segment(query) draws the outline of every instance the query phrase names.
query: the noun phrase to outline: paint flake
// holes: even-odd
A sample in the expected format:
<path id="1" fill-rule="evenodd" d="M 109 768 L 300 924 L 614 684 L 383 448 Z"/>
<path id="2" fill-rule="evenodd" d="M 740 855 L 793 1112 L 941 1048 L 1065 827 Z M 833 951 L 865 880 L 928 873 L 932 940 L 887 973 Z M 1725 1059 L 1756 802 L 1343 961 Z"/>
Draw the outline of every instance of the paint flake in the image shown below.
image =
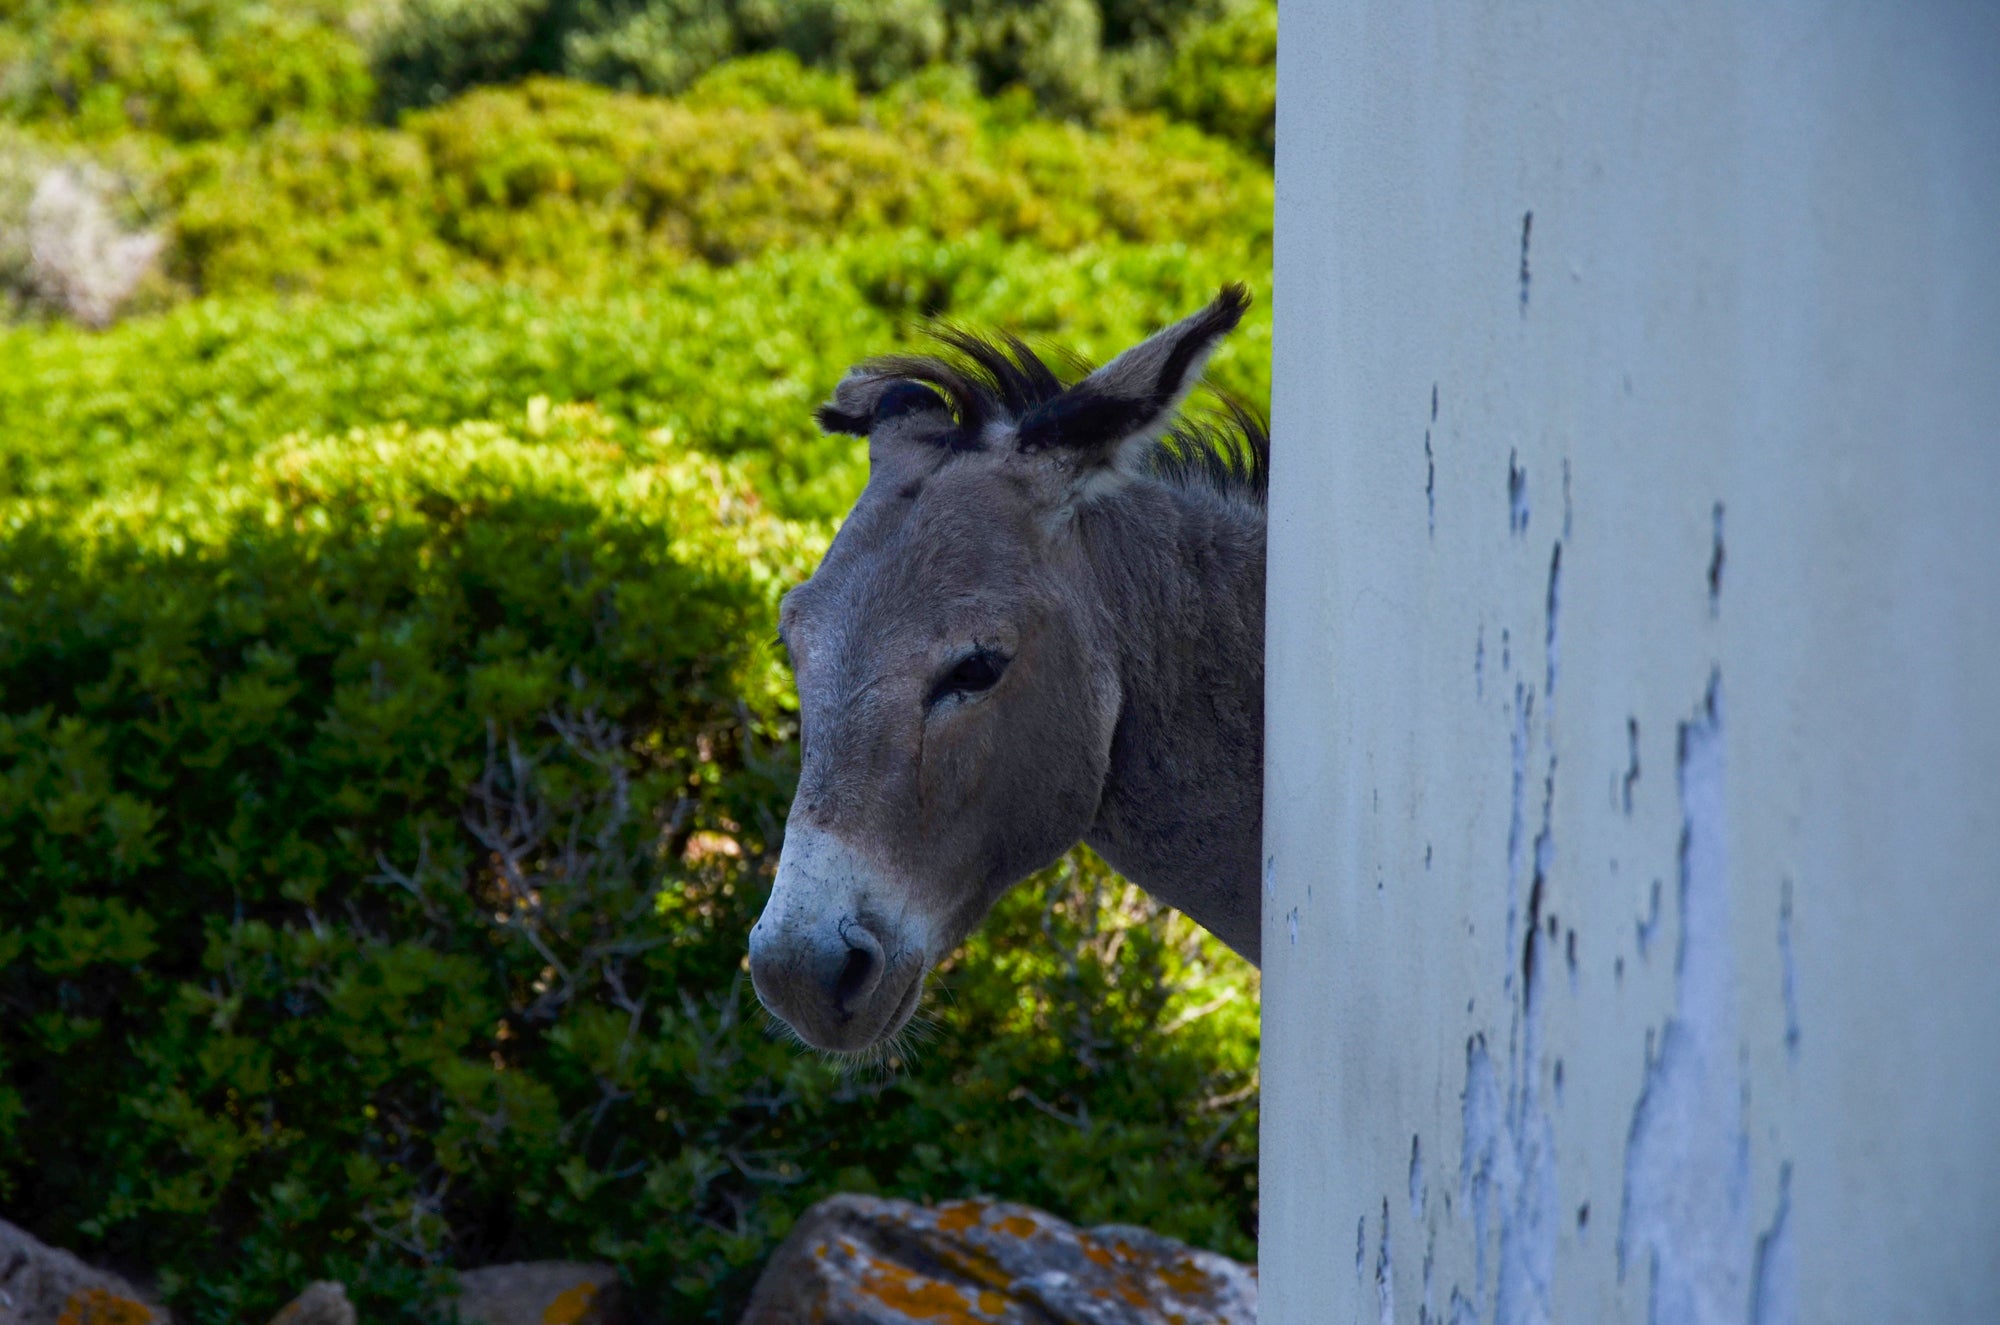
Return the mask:
<path id="1" fill-rule="evenodd" d="M 1787 1162 L 1780 1169 L 1778 1202 L 1771 1225 L 1758 1239 L 1749 1316 L 1750 1325 L 1797 1325 L 1798 1315 L 1796 1260 L 1790 1228 L 1790 1203 L 1791 1164 Z"/>
<path id="2" fill-rule="evenodd" d="M 1393 1271 L 1391 1255 L 1388 1199 L 1385 1195 L 1382 1200 L 1382 1217 L 1381 1234 L 1375 1268 L 1375 1275 L 1378 1305 L 1378 1318 L 1381 1325 L 1395 1325 L 1393 1282 Z"/>
<path id="3" fill-rule="evenodd" d="M 1708 1325 L 1741 1320 L 1752 1289 L 1748 1138 L 1744 1120 L 1746 1089 L 1736 1041 L 1737 999 L 1729 920 L 1730 894 L 1724 771 L 1724 724 L 1719 681 L 1713 677 L 1701 714 L 1680 729 L 1678 777 L 1683 819 L 1679 891 L 1680 926 L 1674 1012 L 1658 1038 L 1628 1133 L 1618 1247 L 1621 1278 L 1636 1265 L 1645 1265 L 1649 1278 L 1649 1320 L 1655 1325 Z"/>
<path id="4" fill-rule="evenodd" d="M 1559 670 L 1559 647 L 1560 595 L 1563 543 L 1558 539 L 1553 546 L 1547 581 L 1545 651 L 1546 660 L 1545 693 L 1551 700 L 1555 694 Z"/>
<path id="5" fill-rule="evenodd" d="M 1784 882 L 1780 913 L 1779 944 L 1781 960 L 1781 991 L 1785 1016 L 1784 1038 L 1788 1058 L 1796 1064 L 1801 1036 L 1797 984 L 1796 964 L 1791 932 L 1792 920 L 1792 882 L 1787 878 Z"/>

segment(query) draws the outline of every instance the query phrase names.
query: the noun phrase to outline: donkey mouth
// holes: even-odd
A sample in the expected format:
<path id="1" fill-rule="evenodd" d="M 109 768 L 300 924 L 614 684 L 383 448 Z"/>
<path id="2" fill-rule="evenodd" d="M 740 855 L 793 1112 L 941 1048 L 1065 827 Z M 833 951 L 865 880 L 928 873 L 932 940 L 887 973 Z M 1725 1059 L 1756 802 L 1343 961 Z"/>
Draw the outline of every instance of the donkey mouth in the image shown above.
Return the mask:
<path id="1" fill-rule="evenodd" d="M 889 1019 L 876 1038 L 877 1044 L 896 1035 L 908 1024 L 921 998 L 926 972 L 920 965 L 893 1010 Z"/>
<path id="2" fill-rule="evenodd" d="M 853 1035 L 857 1025 L 866 1023 L 866 1013 L 861 1013 L 844 1018 L 838 1032 L 841 1043 L 814 1046 L 844 1056 L 873 1058 L 908 1024 L 921 998 L 926 972 L 922 965 L 918 965 L 885 1016 L 870 1034 Z"/>

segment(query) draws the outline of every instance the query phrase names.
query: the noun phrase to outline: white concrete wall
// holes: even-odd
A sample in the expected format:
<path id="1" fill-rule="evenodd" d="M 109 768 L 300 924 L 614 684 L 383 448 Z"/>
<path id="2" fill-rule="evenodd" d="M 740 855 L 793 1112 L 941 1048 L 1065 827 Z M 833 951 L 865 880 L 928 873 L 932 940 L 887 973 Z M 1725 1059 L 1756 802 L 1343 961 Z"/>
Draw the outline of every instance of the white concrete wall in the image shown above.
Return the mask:
<path id="1" fill-rule="evenodd" d="M 1431 5 L 1285 0 L 1281 26 L 1264 1011 L 1262 1270 L 1266 1321 L 2000 1322 L 2000 5 Z"/>

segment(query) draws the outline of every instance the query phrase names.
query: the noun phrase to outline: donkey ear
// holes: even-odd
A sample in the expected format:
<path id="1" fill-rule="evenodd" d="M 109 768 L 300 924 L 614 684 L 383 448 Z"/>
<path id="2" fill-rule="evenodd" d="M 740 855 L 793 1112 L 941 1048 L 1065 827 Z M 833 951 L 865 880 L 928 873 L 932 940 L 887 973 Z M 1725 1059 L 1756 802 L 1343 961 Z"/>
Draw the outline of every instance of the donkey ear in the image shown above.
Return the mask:
<path id="1" fill-rule="evenodd" d="M 1236 326 L 1250 303 L 1248 293 L 1240 283 L 1225 286 L 1208 306 L 1124 352 L 1068 390 L 1023 415 L 1017 426 L 1018 447 L 1025 453 L 1056 449 L 1069 453 L 1081 469 L 1108 477 L 1113 472 L 1138 473 L 1145 452 L 1171 423 L 1179 406 L 1197 383 L 1205 363 L 1221 337 Z"/>
<path id="2" fill-rule="evenodd" d="M 814 415 L 823 431 L 867 437 L 896 419 L 911 415 L 919 422 L 933 421 L 949 427 L 952 423 L 951 411 L 943 396 L 928 385 L 889 373 L 855 369 L 837 385 L 832 400 L 820 406 Z M 922 418 L 934 414 L 934 421 Z"/>

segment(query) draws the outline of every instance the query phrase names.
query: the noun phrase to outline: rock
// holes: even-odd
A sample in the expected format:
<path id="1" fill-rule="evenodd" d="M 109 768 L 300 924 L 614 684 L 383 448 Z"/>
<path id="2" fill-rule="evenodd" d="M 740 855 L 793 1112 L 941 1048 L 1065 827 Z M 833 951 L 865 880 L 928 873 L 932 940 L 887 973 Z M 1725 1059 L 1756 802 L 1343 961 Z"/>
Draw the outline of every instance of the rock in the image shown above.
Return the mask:
<path id="1" fill-rule="evenodd" d="M 50 1247 L 10 1223 L 0 1219 L 0 1325 L 170 1325 L 170 1312 L 148 1301 L 137 1288 L 117 1276 L 90 1266 L 70 1253 Z"/>
<path id="2" fill-rule="evenodd" d="M 1257 1282 L 1254 1268 L 1138 1228 L 1113 1225 L 1084 1231 L 1028 1206 L 973 1200 L 928 1207 L 902 1201 L 843 1194 L 823 1201 L 807 1212 L 764 1270 L 741 1325 L 1147 1325 L 1256 1325 Z"/>
<path id="3" fill-rule="evenodd" d="M 461 1273 L 457 1312 L 464 1325 L 620 1325 L 625 1320 L 623 1294 L 617 1271 L 609 1265 L 565 1262 L 529 1262 L 486 1267 Z"/>
<path id="4" fill-rule="evenodd" d="M 344 1285 L 336 1281 L 319 1281 L 311 1284 L 272 1318 L 270 1325 L 356 1325 L 356 1311 L 346 1295 Z"/>

